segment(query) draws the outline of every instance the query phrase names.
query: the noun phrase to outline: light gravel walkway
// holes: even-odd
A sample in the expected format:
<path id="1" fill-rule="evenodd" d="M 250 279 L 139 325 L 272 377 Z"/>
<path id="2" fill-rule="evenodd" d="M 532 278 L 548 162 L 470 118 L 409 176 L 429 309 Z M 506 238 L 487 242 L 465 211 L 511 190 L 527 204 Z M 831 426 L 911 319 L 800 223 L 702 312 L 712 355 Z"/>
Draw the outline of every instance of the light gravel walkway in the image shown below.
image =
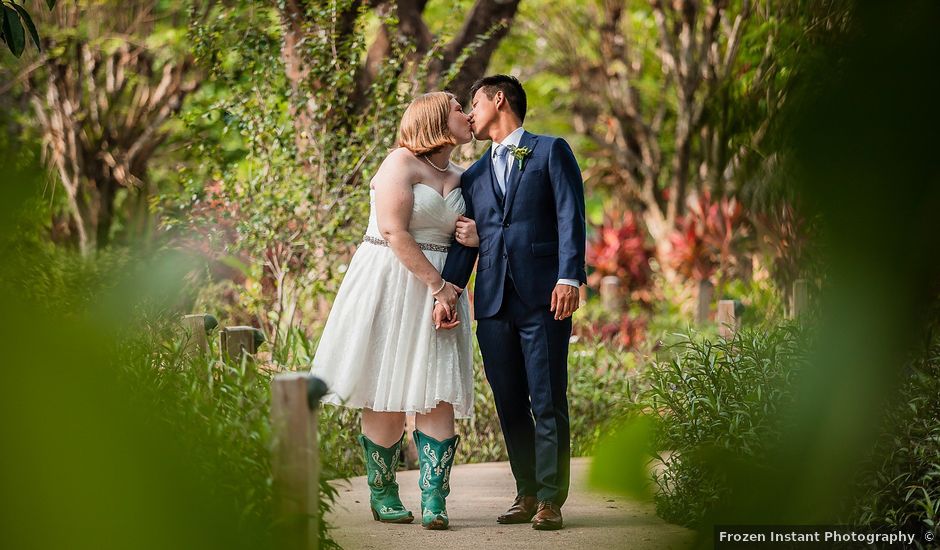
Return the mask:
<path id="1" fill-rule="evenodd" d="M 624 497 L 591 492 L 585 488 L 589 459 L 577 458 L 572 460 L 571 495 L 562 510 L 566 528 L 560 531 L 535 531 L 528 525 L 498 525 L 494 519 L 509 506 L 516 493 L 508 462 L 458 465 L 452 470 L 452 491 L 447 501 L 451 524 L 450 531 L 427 531 L 420 527 L 420 504 L 416 470 L 398 472 L 402 501 L 415 514 L 416 523 L 403 525 L 383 524 L 373 520 L 368 506 L 368 489 L 364 477 L 353 478 L 348 482 L 334 481 L 339 493 L 337 505 L 328 519 L 334 525 L 333 536 L 346 550 L 372 549 L 379 550 L 412 550 L 420 548 L 450 550 L 529 549 L 558 549 L 595 550 L 623 548 L 668 550 L 688 547 L 693 539 L 693 531 L 665 522 L 656 516 L 652 504 L 633 501 Z"/>

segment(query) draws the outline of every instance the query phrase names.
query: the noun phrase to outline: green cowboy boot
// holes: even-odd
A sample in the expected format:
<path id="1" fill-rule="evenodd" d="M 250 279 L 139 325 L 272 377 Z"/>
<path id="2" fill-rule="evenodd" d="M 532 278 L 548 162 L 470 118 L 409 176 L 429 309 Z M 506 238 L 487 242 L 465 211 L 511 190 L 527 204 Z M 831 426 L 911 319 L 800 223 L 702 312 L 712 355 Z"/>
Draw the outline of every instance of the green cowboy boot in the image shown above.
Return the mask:
<path id="1" fill-rule="evenodd" d="M 370 506 L 375 520 L 387 523 L 411 523 L 414 519 L 411 511 L 404 508 L 399 496 L 399 486 L 396 480 L 396 471 L 398 466 L 402 441 L 404 434 L 400 440 L 392 446 L 387 448 L 376 444 L 361 434 L 358 438 L 365 452 L 367 479 L 370 490 Z"/>
<path id="2" fill-rule="evenodd" d="M 449 480 L 459 436 L 457 435 L 444 441 L 439 441 L 415 430 L 414 437 L 418 448 L 419 462 L 419 487 L 421 491 L 422 525 L 425 529 L 438 530 L 447 529 L 449 524 L 445 500 L 450 491 Z"/>

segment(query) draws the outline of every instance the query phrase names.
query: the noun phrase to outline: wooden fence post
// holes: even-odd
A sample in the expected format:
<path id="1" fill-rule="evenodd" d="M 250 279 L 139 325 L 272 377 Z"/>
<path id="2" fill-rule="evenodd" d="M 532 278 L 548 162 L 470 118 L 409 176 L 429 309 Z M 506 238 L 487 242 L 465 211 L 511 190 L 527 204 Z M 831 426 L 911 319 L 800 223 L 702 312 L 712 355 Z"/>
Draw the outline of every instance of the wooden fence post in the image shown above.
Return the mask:
<path id="1" fill-rule="evenodd" d="M 255 354 L 259 345 L 264 342 L 264 337 L 260 330 L 249 326 L 233 326 L 231 327 L 225 327 L 220 334 L 220 349 L 223 360 L 240 361 L 243 353 L 247 354 L 251 356 Z"/>
<path id="2" fill-rule="evenodd" d="M 195 352 L 203 354 L 208 353 L 209 349 L 207 334 L 218 325 L 218 320 L 213 316 L 205 313 L 186 315 L 182 317 L 182 323 L 187 334 L 186 353 L 191 354 Z"/>
<path id="3" fill-rule="evenodd" d="M 795 319 L 806 313 L 808 305 L 808 281 L 805 279 L 798 279 L 794 282 L 790 300 L 790 318 Z"/>
<path id="4" fill-rule="evenodd" d="M 701 325 L 707 322 L 712 298 L 714 291 L 714 287 L 710 281 L 706 279 L 699 282 L 698 287 L 697 300 L 697 304 L 695 320 L 697 324 Z"/>
<path id="5" fill-rule="evenodd" d="M 718 303 L 717 312 L 718 332 L 719 336 L 727 340 L 732 339 L 739 327 L 739 321 L 736 312 L 736 302 L 733 300 L 720 300 Z"/>
<path id="6" fill-rule="evenodd" d="M 291 372 L 274 376 L 272 387 L 271 420 L 273 437 L 272 446 L 272 470 L 278 520 L 278 537 L 281 548 L 292 550 L 317 550 L 319 545 L 318 528 L 319 484 L 319 454 L 317 438 L 317 416 L 319 400 L 327 392 L 323 381 L 306 373 Z"/>
<path id="7" fill-rule="evenodd" d="M 600 285 L 600 296 L 602 305 L 604 309 L 610 312 L 618 312 L 621 308 L 621 300 L 620 279 L 614 275 L 603 276 Z"/>

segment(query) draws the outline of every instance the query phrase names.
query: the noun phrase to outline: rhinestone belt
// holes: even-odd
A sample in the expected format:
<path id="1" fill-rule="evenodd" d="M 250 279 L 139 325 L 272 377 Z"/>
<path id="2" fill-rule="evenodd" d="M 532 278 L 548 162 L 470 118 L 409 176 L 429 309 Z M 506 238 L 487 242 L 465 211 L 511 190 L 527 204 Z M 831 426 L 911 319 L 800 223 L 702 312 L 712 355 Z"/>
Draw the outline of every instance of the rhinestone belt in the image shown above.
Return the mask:
<path id="1" fill-rule="evenodd" d="M 427 243 L 417 243 L 420 249 L 423 250 L 441 252 L 448 252 L 449 246 Z M 389 245 L 386 240 L 368 235 L 364 235 L 363 241 L 375 245 L 388 247 Z"/>

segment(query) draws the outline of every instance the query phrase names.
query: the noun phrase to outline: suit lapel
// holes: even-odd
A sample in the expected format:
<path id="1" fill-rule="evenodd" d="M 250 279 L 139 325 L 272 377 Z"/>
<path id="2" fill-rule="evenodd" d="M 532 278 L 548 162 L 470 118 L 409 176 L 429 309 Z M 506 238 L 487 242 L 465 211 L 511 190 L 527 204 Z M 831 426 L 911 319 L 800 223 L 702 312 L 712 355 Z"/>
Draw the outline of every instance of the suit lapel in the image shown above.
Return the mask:
<path id="1" fill-rule="evenodd" d="M 509 160 L 513 163 L 508 180 L 506 184 L 506 196 L 505 205 L 503 211 L 503 219 L 505 220 L 510 212 L 523 173 L 528 168 L 534 153 L 531 153 L 524 161 L 522 170 L 519 169 L 519 161 L 514 157 L 510 156 Z M 520 140 L 519 147 L 526 147 L 534 152 L 535 144 L 537 140 L 537 136 L 526 131 Z"/>

